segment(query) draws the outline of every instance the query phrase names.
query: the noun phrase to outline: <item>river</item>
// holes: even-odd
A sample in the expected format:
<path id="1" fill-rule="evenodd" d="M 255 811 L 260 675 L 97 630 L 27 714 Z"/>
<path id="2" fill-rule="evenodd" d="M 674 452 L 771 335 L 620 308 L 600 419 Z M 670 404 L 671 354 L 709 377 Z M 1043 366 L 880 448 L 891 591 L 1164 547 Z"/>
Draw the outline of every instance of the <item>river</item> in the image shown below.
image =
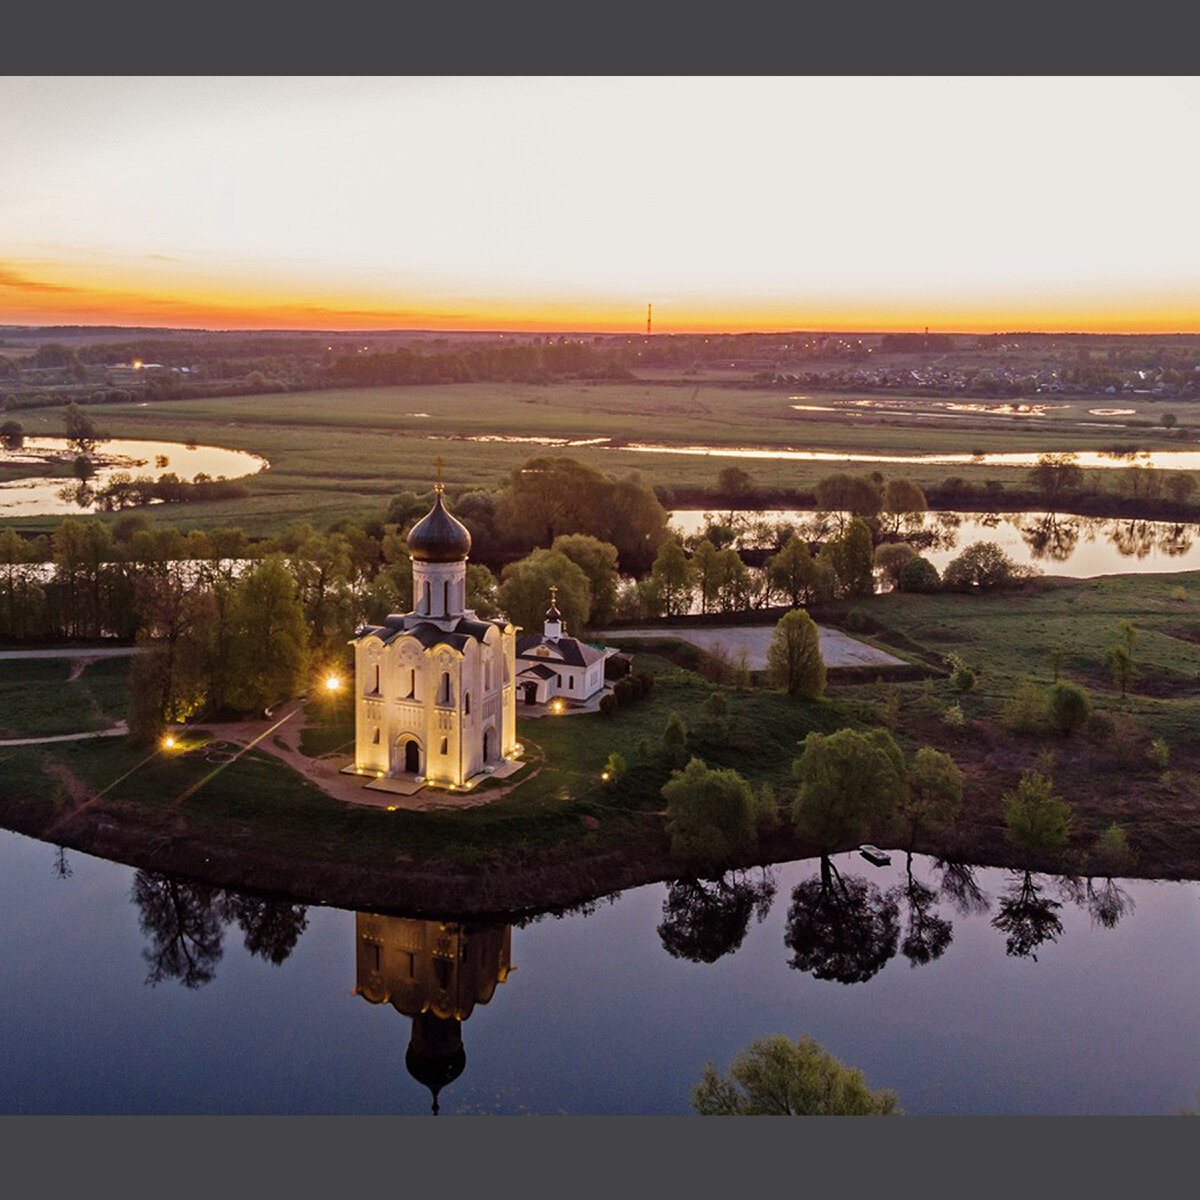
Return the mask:
<path id="1" fill-rule="evenodd" d="M 689 1091 L 709 1059 L 722 1069 L 743 1045 L 763 1034 L 811 1035 L 878 1086 L 893 1088 L 908 1113 L 1170 1113 L 1195 1104 L 1200 1073 L 1200 884 L 1139 882 L 1076 884 L 988 868 L 948 880 L 932 860 L 917 857 L 911 883 L 900 855 L 882 869 L 848 853 L 833 859 L 852 901 L 850 921 L 823 907 L 816 861 L 787 863 L 703 890 L 652 885 L 631 889 L 586 911 L 519 924 L 461 925 L 261 902 L 190 885 L 0 832 L 0 984 L 5 1020 L 0 1028 L 0 1107 L 4 1113 L 236 1113 L 421 1114 L 431 1110 L 433 1082 L 443 1114 L 668 1114 L 689 1112 Z"/>
<path id="2" fill-rule="evenodd" d="M 904 526 L 904 537 L 941 570 L 967 546 L 980 541 L 996 542 L 1018 563 L 1036 567 L 1047 573 L 1081 578 L 1107 574 L 1176 572 L 1200 569 L 1200 525 L 1121 518 L 1103 518 L 1034 512 L 989 514 L 936 511 L 923 514 Z M 837 530 L 831 517 L 802 510 L 760 510 L 735 512 L 733 524 L 741 548 L 770 544 L 771 526 L 784 521 L 794 524 L 803 536 L 819 542 Z M 671 527 L 686 537 L 702 531 L 711 520 L 725 524 L 731 514 L 695 509 L 678 509 L 671 513 Z"/>

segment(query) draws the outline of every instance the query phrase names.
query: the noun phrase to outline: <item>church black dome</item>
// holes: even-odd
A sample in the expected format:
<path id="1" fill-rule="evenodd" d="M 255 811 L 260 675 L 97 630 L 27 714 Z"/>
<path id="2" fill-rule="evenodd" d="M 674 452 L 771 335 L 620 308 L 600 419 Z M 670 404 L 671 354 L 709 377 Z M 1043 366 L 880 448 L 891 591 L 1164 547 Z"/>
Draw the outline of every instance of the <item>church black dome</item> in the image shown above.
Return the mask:
<path id="1" fill-rule="evenodd" d="M 410 555 L 415 561 L 430 562 L 456 562 L 466 558 L 471 548 L 471 537 L 467 528 L 446 510 L 440 490 L 432 508 L 409 532 L 407 542 Z"/>

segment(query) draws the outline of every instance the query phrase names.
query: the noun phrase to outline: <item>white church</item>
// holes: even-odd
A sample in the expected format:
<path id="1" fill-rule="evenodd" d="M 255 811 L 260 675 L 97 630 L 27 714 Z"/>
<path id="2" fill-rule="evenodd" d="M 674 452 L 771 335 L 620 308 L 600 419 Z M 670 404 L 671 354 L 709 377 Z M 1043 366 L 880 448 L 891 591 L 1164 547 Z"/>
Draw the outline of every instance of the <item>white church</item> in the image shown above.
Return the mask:
<path id="1" fill-rule="evenodd" d="M 516 734 L 516 627 L 504 618 L 484 620 L 465 607 L 466 565 L 472 541 L 468 530 L 445 507 L 439 466 L 434 506 L 410 531 L 407 542 L 412 561 L 414 611 L 386 616 L 382 625 L 362 628 L 355 639 L 356 747 L 355 772 L 451 788 L 469 787 L 474 779 L 496 770 L 520 751 Z"/>

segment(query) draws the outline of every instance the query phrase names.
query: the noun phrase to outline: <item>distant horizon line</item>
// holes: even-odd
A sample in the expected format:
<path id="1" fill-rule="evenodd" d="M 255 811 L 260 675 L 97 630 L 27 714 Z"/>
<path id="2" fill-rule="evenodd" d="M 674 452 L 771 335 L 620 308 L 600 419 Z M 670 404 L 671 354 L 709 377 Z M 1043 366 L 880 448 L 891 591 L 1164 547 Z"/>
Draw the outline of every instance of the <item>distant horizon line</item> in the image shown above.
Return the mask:
<path id="1" fill-rule="evenodd" d="M 230 327 L 111 324 L 107 323 L 29 324 L 0 322 L 0 332 L 31 333 L 61 331 L 108 331 L 130 333 L 235 334 L 288 335 L 374 338 L 401 335 L 524 337 L 568 336 L 641 339 L 709 336 L 730 337 L 781 336 L 893 336 L 897 335 L 977 337 L 1170 337 L 1175 338 L 1200 337 L 1200 331 L 1172 330 L 1143 330 L 1123 331 L 1084 329 L 1008 329 L 983 332 L 976 330 L 915 327 L 910 329 L 846 328 L 811 328 L 744 330 L 707 329 L 657 332 L 559 328 L 540 330 L 525 330 L 513 328 L 441 328 L 414 327 L 339 329 L 291 327 Z"/>

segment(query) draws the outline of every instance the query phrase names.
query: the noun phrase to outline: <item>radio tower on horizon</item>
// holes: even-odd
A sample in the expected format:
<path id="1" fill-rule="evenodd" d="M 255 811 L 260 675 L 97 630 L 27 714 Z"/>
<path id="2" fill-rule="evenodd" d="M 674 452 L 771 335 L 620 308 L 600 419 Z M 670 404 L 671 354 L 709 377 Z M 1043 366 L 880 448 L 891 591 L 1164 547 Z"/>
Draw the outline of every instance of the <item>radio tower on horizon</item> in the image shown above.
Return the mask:
<path id="1" fill-rule="evenodd" d="M 651 336 L 651 325 L 652 303 L 648 303 L 647 310 L 646 332 L 647 336 Z"/>

